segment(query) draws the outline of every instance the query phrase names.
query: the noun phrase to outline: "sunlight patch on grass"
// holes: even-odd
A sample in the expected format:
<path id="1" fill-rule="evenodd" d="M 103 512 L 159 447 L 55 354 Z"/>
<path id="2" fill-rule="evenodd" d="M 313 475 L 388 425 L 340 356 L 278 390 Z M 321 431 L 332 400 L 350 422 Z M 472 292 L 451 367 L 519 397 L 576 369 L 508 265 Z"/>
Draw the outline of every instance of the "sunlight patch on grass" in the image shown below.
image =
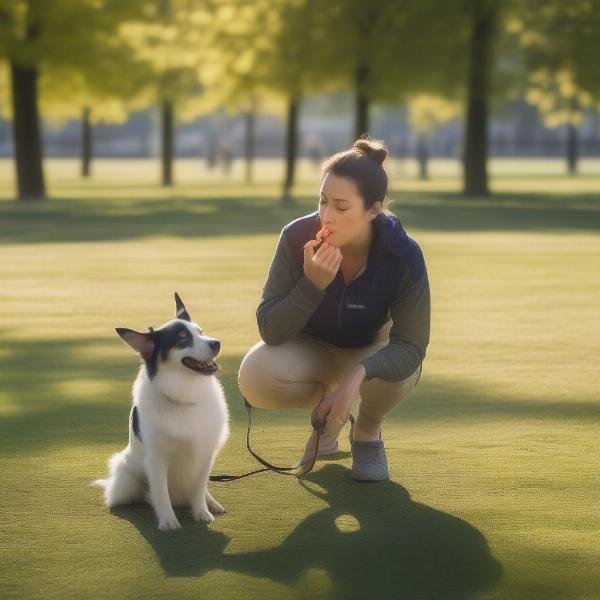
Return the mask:
<path id="1" fill-rule="evenodd" d="M 338 530 L 343 533 L 349 533 L 356 532 L 360 530 L 360 524 L 357 519 L 353 515 L 347 514 L 343 514 L 336 517 L 334 523 Z"/>

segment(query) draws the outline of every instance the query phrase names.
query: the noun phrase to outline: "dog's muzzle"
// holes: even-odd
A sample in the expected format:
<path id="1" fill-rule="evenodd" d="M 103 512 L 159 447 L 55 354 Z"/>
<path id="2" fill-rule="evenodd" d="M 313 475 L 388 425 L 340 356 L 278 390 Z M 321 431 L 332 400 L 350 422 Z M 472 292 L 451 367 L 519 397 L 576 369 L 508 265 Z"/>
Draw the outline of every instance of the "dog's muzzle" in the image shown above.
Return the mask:
<path id="1" fill-rule="evenodd" d="M 187 367 L 192 370 L 207 375 L 216 373 L 220 368 L 218 364 L 214 360 L 208 361 L 199 361 L 191 357 L 184 357 L 181 362 Z"/>

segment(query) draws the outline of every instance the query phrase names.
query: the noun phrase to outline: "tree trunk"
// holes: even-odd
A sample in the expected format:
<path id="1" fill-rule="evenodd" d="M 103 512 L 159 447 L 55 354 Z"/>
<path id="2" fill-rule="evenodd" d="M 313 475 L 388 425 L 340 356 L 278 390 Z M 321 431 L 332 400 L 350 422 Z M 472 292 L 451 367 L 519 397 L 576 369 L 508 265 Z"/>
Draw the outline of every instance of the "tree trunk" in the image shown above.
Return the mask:
<path id="1" fill-rule="evenodd" d="M 429 151 L 427 139 L 424 135 L 420 135 L 417 144 L 417 158 L 419 165 L 419 178 L 422 180 L 429 180 L 428 169 Z"/>
<path id="2" fill-rule="evenodd" d="M 162 159 L 162 186 L 172 186 L 173 182 L 172 172 L 173 160 L 174 133 L 173 124 L 173 104 L 169 101 L 163 101 L 161 105 L 161 119 L 162 137 L 161 141 Z"/>
<path id="3" fill-rule="evenodd" d="M 82 108 L 82 138 L 81 153 L 82 151 L 81 173 L 82 177 L 89 177 L 91 173 L 92 145 L 92 127 L 90 118 L 91 116 L 91 108 L 87 107 Z"/>
<path id="4" fill-rule="evenodd" d="M 464 194 L 471 196 L 480 196 L 489 194 L 487 167 L 487 134 L 489 73 L 491 68 L 491 60 L 492 46 L 496 17 L 496 9 L 491 2 L 483 0 L 472 0 L 470 4 L 471 8 L 472 29 L 469 45 L 468 89 L 464 157 L 463 155 L 464 179 Z"/>
<path id="5" fill-rule="evenodd" d="M 288 109 L 286 139 L 286 171 L 283 189 L 283 194 L 281 202 L 283 206 L 293 206 L 293 200 L 291 194 L 291 189 L 294 183 L 295 168 L 295 164 L 297 153 L 298 140 L 297 139 L 297 132 L 299 105 L 299 100 L 294 98 L 289 100 Z"/>
<path id="6" fill-rule="evenodd" d="M 35 67 L 19 65 L 15 60 L 10 60 L 11 72 L 13 115 L 14 149 L 18 196 L 18 200 L 42 200 L 46 198 L 46 194 L 42 161 L 42 151 L 37 94 L 37 81 L 38 73 Z"/>
<path id="7" fill-rule="evenodd" d="M 246 113 L 245 118 L 245 181 L 249 184 L 252 180 L 252 171 L 255 149 L 255 110 L 251 110 Z"/>
<path id="8" fill-rule="evenodd" d="M 566 153 L 568 173 L 571 175 L 577 174 L 578 152 L 578 140 L 577 129 L 571 122 L 567 126 L 567 136 Z"/>
<path id="9" fill-rule="evenodd" d="M 355 111 L 354 134 L 354 140 L 358 139 L 361 135 L 368 132 L 369 121 L 369 99 L 365 91 L 368 78 L 368 67 L 365 65 L 359 65 L 356 72 L 355 83 Z"/>

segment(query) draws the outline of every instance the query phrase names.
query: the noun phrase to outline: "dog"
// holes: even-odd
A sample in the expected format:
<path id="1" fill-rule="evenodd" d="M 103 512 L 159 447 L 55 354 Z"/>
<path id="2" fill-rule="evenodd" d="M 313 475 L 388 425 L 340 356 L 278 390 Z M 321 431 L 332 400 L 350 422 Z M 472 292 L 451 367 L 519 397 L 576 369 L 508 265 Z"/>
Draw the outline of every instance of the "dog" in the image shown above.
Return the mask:
<path id="1" fill-rule="evenodd" d="M 229 436 L 229 415 L 223 389 L 216 376 L 221 367 L 214 361 L 220 350 L 220 341 L 206 336 L 200 327 L 192 321 L 179 295 L 175 292 L 176 318 L 155 330 L 151 326 L 146 334 L 125 328 L 115 328 L 118 335 L 144 360 L 132 388 L 133 402 L 129 422 L 129 442 L 126 448 L 109 458 L 109 477 L 91 483 L 103 489 L 104 501 L 107 507 L 146 501 L 152 505 L 158 521 L 158 530 L 168 530 L 181 528 L 172 506 L 190 506 L 194 520 L 209 524 L 225 510 L 210 494 L 207 485 L 214 461 Z"/>

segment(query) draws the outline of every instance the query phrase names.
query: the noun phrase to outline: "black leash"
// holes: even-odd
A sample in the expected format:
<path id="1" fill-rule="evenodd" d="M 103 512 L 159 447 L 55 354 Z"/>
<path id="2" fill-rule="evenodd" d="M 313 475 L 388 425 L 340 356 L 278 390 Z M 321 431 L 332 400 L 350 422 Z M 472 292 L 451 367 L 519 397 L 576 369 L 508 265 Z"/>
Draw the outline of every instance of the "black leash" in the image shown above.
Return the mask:
<path id="1" fill-rule="evenodd" d="M 256 454 L 250 447 L 250 435 L 252 420 L 251 406 L 244 396 L 244 401 L 248 416 L 248 424 L 246 440 L 247 444 L 247 448 L 250 453 L 264 468 L 259 469 L 240 475 L 210 475 L 209 481 L 216 481 L 225 482 L 237 480 L 261 472 L 271 471 L 290 476 L 292 471 L 308 466 L 296 476 L 300 478 L 311 471 L 316 461 L 321 435 L 325 429 L 326 423 L 325 419 L 319 421 L 316 416 L 316 410 L 314 410 L 311 416 L 311 423 L 316 433 L 316 440 L 315 449 L 312 458 L 308 461 L 292 467 L 283 467 L 274 465 L 268 462 Z M 354 421 L 352 415 L 350 415 L 351 422 L 353 427 Z"/>
<path id="2" fill-rule="evenodd" d="M 232 481 L 262 472 L 271 471 L 286 475 L 291 475 L 291 472 L 309 465 L 308 468 L 298 474 L 297 477 L 300 478 L 309 473 L 314 466 L 317 457 L 321 435 L 324 431 L 326 426 L 326 417 L 321 421 L 318 420 L 316 414 L 317 408 L 313 409 L 311 416 L 311 423 L 317 435 L 314 453 L 312 458 L 308 462 L 302 463 L 292 467 L 282 467 L 273 465 L 256 454 L 250 447 L 250 432 L 252 423 L 251 406 L 248 402 L 245 397 L 243 397 L 248 416 L 248 424 L 246 440 L 247 444 L 247 448 L 250 453 L 264 468 L 259 469 L 240 475 L 211 475 L 208 480 L 224 482 Z M 350 439 L 353 439 L 353 435 L 355 420 L 352 414 L 349 414 L 349 419 L 351 424 Z M 422 374 L 422 362 L 420 371 L 414 387 L 418 384 Z"/>

